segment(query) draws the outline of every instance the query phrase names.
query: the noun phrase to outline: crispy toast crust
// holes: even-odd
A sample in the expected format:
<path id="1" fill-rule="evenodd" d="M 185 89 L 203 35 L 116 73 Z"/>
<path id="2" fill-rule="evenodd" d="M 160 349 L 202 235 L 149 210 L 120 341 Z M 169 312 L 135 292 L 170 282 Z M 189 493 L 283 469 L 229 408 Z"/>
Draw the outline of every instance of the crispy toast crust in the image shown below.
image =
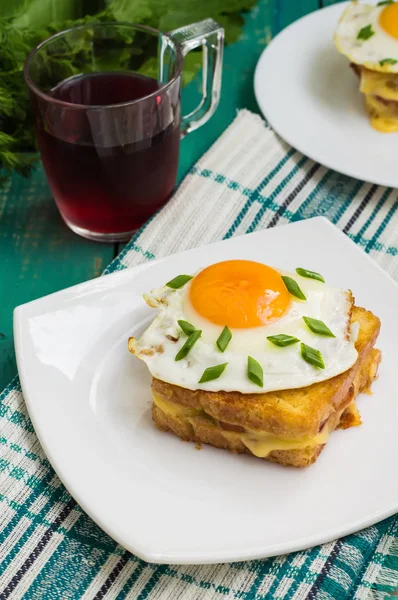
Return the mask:
<path id="1" fill-rule="evenodd" d="M 371 352 L 380 330 L 380 320 L 372 313 L 362 308 L 354 306 L 352 310 L 351 323 L 358 322 L 360 326 L 358 338 L 355 344 L 358 354 L 357 362 L 347 371 L 331 379 L 302 388 L 257 394 L 243 394 L 239 392 L 210 392 L 199 390 L 189 390 L 154 378 L 152 382 L 153 391 L 162 397 L 182 406 L 203 410 L 215 420 L 242 427 L 246 429 L 268 432 L 280 437 L 293 438 L 316 435 L 322 423 L 326 421 L 332 413 L 345 407 L 348 403 L 347 398 L 356 376 Z"/>
<path id="2" fill-rule="evenodd" d="M 225 437 L 217 423 L 205 416 L 198 416 L 191 420 L 181 417 L 167 414 L 153 402 L 152 411 L 153 419 L 159 430 L 172 432 L 179 436 L 182 440 L 209 444 L 218 448 L 226 449 L 234 452 L 251 454 L 250 450 L 237 438 Z M 345 404 L 350 404 L 360 391 L 368 390 L 377 373 L 377 369 L 381 358 L 380 350 L 372 349 L 368 354 L 353 380 L 350 388 L 345 399 Z M 314 446 L 310 446 L 297 450 L 276 450 L 265 456 L 265 460 L 279 463 L 286 466 L 305 467 L 315 462 L 324 447 L 324 443 Z M 346 410 L 341 416 L 340 411 L 336 411 L 330 415 L 327 424 L 330 432 L 339 427 L 344 428 L 361 424 L 357 410 Z"/>

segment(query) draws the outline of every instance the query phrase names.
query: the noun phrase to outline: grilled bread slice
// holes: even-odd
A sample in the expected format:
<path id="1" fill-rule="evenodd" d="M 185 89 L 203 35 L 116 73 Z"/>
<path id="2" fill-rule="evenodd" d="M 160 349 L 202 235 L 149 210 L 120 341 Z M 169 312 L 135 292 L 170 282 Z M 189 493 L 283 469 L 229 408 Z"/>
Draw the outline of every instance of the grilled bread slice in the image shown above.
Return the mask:
<path id="1" fill-rule="evenodd" d="M 153 408 L 153 419 L 160 429 L 173 432 L 185 440 L 206 443 L 233 451 L 250 453 L 285 465 L 306 466 L 314 462 L 327 441 L 329 433 L 338 427 L 346 428 L 361 423 L 355 404 L 355 397 L 361 390 L 368 390 L 376 375 L 381 356 L 379 351 L 373 348 L 380 329 L 380 320 L 368 310 L 353 306 L 351 323 L 357 322 L 360 326 L 356 346 L 358 353 L 357 363 L 347 371 L 331 379 L 302 388 L 261 394 L 244 394 L 237 392 L 208 392 L 199 390 L 193 391 L 155 379 L 152 384 L 154 401 Z"/>

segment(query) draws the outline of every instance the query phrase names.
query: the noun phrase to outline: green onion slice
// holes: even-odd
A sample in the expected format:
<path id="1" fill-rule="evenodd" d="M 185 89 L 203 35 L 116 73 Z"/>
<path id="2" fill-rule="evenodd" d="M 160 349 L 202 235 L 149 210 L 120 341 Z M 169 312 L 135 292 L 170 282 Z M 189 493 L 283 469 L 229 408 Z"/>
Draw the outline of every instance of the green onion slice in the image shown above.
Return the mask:
<path id="1" fill-rule="evenodd" d="M 227 326 L 225 326 L 216 342 L 217 347 L 218 347 L 221 352 L 224 352 L 232 338 L 232 334 L 230 330 Z"/>
<path id="2" fill-rule="evenodd" d="M 177 276 L 166 284 L 167 287 L 174 289 L 178 289 L 185 285 L 185 284 L 193 278 L 193 276 L 187 275 L 180 275 L 178 276 Z"/>
<path id="3" fill-rule="evenodd" d="M 284 347 L 298 343 L 300 341 L 298 338 L 291 336 L 283 334 L 277 334 L 279 335 L 269 336 L 266 338 L 273 344 L 280 347 Z"/>
<path id="4" fill-rule="evenodd" d="M 214 380 L 219 378 L 224 371 L 227 366 L 228 363 L 225 363 L 211 367 L 206 368 L 201 377 L 199 381 L 199 383 L 203 383 Z"/>
<path id="5" fill-rule="evenodd" d="M 333 333 L 327 326 L 324 322 L 317 319 L 312 318 L 303 316 L 304 321 L 311 331 L 319 335 L 330 337 L 336 337 Z"/>
<path id="6" fill-rule="evenodd" d="M 377 6 L 381 6 L 391 4 L 395 3 L 394 2 L 394 0 L 383 0 L 379 2 L 378 2 Z"/>
<path id="7" fill-rule="evenodd" d="M 397 63 L 398 62 L 396 59 L 390 58 L 386 58 L 384 59 L 383 59 L 379 62 L 380 66 L 383 66 L 388 64 L 393 65 Z"/>
<path id="8" fill-rule="evenodd" d="M 261 366 L 255 359 L 248 355 L 248 365 L 247 374 L 249 379 L 254 383 L 260 387 L 263 387 L 263 370 Z"/>
<path id="9" fill-rule="evenodd" d="M 311 271 L 303 268 L 296 268 L 296 271 L 300 276 L 313 279 L 320 281 L 324 283 L 325 281 L 322 275 L 316 272 Z"/>
<path id="10" fill-rule="evenodd" d="M 305 294 L 304 294 L 296 281 L 290 277 L 286 276 L 282 276 L 282 278 L 290 294 L 302 300 L 306 300 L 306 298 Z"/>
<path id="11" fill-rule="evenodd" d="M 363 40 L 365 41 L 372 37 L 375 33 L 375 31 L 373 31 L 371 23 L 361 29 L 358 33 L 357 38 L 359 40 Z"/>
<path id="12" fill-rule="evenodd" d="M 175 362 L 181 360 L 186 357 L 194 345 L 200 337 L 203 331 L 199 330 L 195 330 L 187 339 L 186 341 L 177 354 L 175 358 Z"/>
<path id="13" fill-rule="evenodd" d="M 320 351 L 301 342 L 301 355 L 304 360 L 308 363 L 319 368 L 324 369 L 325 367 L 322 355 Z"/>
<path id="14" fill-rule="evenodd" d="M 192 324 L 187 321 L 183 320 L 179 320 L 178 323 L 183 332 L 188 336 L 190 336 L 196 329 Z"/>

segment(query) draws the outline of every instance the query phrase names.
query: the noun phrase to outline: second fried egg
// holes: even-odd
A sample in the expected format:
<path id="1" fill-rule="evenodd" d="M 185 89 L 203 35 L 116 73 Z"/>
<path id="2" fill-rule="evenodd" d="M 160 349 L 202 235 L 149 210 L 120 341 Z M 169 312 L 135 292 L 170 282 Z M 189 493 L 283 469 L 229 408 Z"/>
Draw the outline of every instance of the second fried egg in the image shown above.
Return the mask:
<path id="1" fill-rule="evenodd" d="M 387 73 L 398 73 L 398 2 L 385 1 L 380 2 L 377 6 L 363 3 L 351 2 L 345 10 L 339 21 L 334 37 L 335 44 L 339 52 L 348 57 L 353 63 L 364 66 L 369 69 Z"/>

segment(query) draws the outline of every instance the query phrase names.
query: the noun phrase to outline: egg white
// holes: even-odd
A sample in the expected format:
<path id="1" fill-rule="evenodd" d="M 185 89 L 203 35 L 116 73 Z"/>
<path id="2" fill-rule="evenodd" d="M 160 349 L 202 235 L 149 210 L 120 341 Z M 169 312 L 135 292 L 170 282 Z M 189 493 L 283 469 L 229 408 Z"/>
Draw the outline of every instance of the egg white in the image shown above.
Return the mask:
<path id="1" fill-rule="evenodd" d="M 380 14 L 386 6 L 376 6 L 362 3 L 352 2 L 346 9 L 341 17 L 336 30 L 334 38 L 335 44 L 340 53 L 348 57 L 352 63 L 365 66 L 370 69 L 383 72 L 398 73 L 398 63 L 381 65 L 380 62 L 387 58 L 393 59 L 398 61 L 398 40 L 386 32 L 381 26 L 379 22 Z M 375 34 L 367 40 L 356 39 L 360 30 L 370 24 Z"/>
<path id="2" fill-rule="evenodd" d="M 306 296 L 305 302 L 292 297 L 291 305 L 284 316 L 269 325 L 244 329 L 231 329 L 232 339 L 224 353 L 220 352 L 216 345 L 216 341 L 222 331 L 222 327 L 214 325 L 197 313 L 189 301 L 189 283 L 176 291 L 165 286 L 146 295 L 146 301 L 158 310 L 158 314 L 152 323 L 139 339 L 132 342 L 134 353 L 146 363 L 152 376 L 167 382 L 193 390 L 200 389 L 211 391 L 238 391 L 244 393 L 260 393 L 284 389 L 300 388 L 335 376 L 349 369 L 358 359 L 353 340 L 347 334 L 350 330 L 350 297 L 346 291 L 328 286 L 324 283 L 297 275 L 278 271 L 295 279 Z M 282 348 L 276 346 L 265 338 L 280 334 L 292 335 L 304 343 L 317 349 L 323 354 L 325 369 L 320 369 L 304 361 L 300 352 L 300 343 Z M 177 323 L 181 319 L 189 322 L 203 333 L 185 359 L 175 362 L 175 357 L 187 338 Z M 264 386 L 260 388 L 247 377 L 247 362 L 249 354 L 262 365 L 264 376 Z M 334 332 L 335 338 L 318 335 L 309 330 L 303 320 L 303 315 L 321 320 Z M 203 384 L 198 383 L 205 369 L 223 363 L 229 363 L 220 378 Z"/>

